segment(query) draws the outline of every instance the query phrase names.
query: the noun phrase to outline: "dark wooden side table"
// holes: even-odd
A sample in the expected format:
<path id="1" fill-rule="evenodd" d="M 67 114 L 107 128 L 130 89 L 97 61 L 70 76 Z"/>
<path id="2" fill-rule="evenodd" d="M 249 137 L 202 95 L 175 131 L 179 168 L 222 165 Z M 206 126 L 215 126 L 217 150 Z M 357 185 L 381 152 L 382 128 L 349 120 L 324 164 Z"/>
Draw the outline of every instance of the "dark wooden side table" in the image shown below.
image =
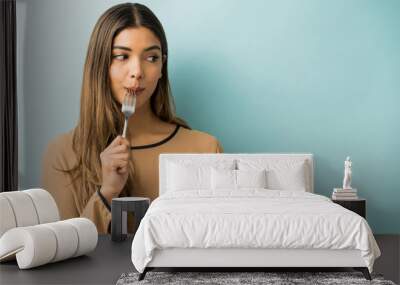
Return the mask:
<path id="1" fill-rule="evenodd" d="M 366 199 L 362 198 L 357 198 L 359 199 L 352 200 L 348 200 L 332 199 L 333 202 L 338 204 L 347 209 L 352 211 L 356 213 L 364 218 L 366 218 Z"/>
<path id="2" fill-rule="evenodd" d="M 122 197 L 120 198 L 113 198 L 111 208 L 112 215 L 111 228 L 111 237 L 112 241 L 124 241 L 127 237 L 127 212 L 134 212 L 136 226 L 138 227 L 148 208 L 150 203 L 150 199 L 143 197 Z"/>

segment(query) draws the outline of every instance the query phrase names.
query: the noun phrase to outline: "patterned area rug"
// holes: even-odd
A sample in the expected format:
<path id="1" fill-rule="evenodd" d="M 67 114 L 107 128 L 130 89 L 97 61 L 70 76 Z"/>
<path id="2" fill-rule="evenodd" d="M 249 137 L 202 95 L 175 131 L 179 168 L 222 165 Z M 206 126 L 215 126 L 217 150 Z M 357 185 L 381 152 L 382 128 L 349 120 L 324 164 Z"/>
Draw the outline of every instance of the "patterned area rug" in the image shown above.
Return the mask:
<path id="1" fill-rule="evenodd" d="M 382 276 L 372 274 L 373 281 L 366 280 L 361 272 L 157 272 L 151 271 L 146 274 L 145 280 L 138 281 L 139 273 L 134 273 L 122 274 L 116 285 L 151 284 L 155 284 L 159 285 L 168 284 L 176 285 L 193 284 L 211 284 L 215 285 L 220 284 L 226 285 L 239 284 L 265 284 L 269 285 L 316 284 L 340 285 L 355 284 L 364 284 L 395 285 L 393 281 L 384 280 Z"/>

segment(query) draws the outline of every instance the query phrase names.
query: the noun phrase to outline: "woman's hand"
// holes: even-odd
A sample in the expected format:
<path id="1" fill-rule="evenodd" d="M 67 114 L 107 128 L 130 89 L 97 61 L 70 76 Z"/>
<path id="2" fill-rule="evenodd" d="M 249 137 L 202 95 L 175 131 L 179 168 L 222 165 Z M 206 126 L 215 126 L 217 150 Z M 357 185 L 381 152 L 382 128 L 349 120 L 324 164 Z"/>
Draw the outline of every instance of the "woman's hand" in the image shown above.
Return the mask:
<path id="1" fill-rule="evenodd" d="M 100 190 L 102 194 L 108 201 L 111 205 L 112 198 L 118 197 L 123 188 L 126 183 L 129 174 L 128 170 L 128 166 L 130 157 L 130 145 L 127 139 L 117 136 L 112 142 L 100 155 L 102 170 L 102 186 Z"/>

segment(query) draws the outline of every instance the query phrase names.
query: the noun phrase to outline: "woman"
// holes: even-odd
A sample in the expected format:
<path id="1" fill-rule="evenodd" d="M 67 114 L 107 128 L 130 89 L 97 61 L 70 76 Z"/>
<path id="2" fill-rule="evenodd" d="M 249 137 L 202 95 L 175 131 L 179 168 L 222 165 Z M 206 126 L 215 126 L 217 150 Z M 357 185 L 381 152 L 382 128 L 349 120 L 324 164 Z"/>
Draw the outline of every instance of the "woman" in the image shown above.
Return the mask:
<path id="1" fill-rule="evenodd" d="M 222 152 L 221 144 L 212 136 L 199 131 L 191 130 L 185 121 L 175 116 L 173 99 L 170 94 L 167 65 L 168 59 L 168 49 L 165 34 L 161 24 L 154 14 L 144 5 L 127 3 L 111 7 L 100 18 L 96 24 L 90 39 L 84 69 L 81 93 L 80 116 L 77 126 L 70 132 L 62 135 L 50 142 L 43 159 L 42 184 L 54 197 L 59 208 L 62 219 L 81 216 L 91 219 L 97 226 L 99 233 L 108 233 L 111 219 L 110 205 L 112 198 L 120 196 L 141 196 L 148 197 L 152 200 L 158 196 L 158 158 L 160 153 L 175 153 L 179 152 L 198 153 Z M 125 94 L 133 90 L 136 94 L 136 110 L 129 119 L 127 139 L 121 137 L 124 120 L 121 107 Z"/>

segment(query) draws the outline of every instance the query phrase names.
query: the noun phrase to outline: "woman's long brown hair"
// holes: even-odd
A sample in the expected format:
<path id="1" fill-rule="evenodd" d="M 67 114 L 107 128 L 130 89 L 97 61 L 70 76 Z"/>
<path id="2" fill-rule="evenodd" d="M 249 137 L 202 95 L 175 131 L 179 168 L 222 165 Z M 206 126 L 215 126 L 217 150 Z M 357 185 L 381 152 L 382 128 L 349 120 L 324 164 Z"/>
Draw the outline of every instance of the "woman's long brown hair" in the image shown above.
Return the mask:
<path id="1" fill-rule="evenodd" d="M 126 3 L 114 6 L 107 10 L 98 20 L 90 38 L 83 73 L 80 104 L 80 117 L 73 134 L 73 149 L 77 157 L 77 165 L 72 169 L 68 171 L 82 183 L 79 191 L 82 191 L 79 196 L 83 197 L 79 205 L 82 209 L 91 196 L 102 183 L 102 176 L 100 154 L 116 136 L 122 133 L 124 118 L 121 112 L 121 106 L 112 95 L 109 75 L 112 53 L 112 46 L 114 38 L 125 28 L 144 27 L 150 29 L 160 41 L 164 60 L 162 68 L 162 75 L 150 100 L 152 112 L 163 121 L 180 125 L 186 128 L 190 128 L 185 121 L 175 116 L 175 107 L 170 88 L 167 65 L 168 61 L 168 48 L 165 33 L 160 22 L 150 9 L 143 5 L 139 4 Z M 131 161 L 129 168 L 129 177 L 124 189 L 126 195 L 126 189 L 133 186 L 133 166 Z"/>

